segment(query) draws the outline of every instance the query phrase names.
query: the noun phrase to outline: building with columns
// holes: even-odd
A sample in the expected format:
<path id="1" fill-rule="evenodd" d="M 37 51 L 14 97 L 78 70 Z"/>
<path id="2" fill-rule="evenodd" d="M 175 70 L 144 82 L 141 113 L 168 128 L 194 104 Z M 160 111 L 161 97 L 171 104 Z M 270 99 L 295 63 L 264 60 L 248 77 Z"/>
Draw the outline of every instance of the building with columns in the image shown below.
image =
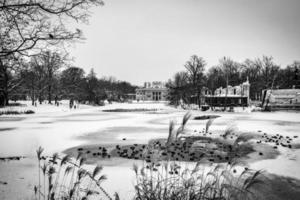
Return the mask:
<path id="1" fill-rule="evenodd" d="M 139 101 L 166 101 L 167 99 L 168 89 L 166 88 L 166 84 L 163 82 L 153 81 L 155 82 L 146 82 L 144 83 L 144 87 L 138 88 L 136 90 L 136 100 Z"/>

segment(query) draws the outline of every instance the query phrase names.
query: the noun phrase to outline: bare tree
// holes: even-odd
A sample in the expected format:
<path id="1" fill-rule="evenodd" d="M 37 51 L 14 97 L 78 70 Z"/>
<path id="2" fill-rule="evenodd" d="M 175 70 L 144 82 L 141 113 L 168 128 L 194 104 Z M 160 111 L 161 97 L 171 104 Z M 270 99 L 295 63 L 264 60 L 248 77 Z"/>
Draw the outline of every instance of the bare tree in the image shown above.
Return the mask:
<path id="1" fill-rule="evenodd" d="M 61 94 L 62 94 L 64 98 L 69 98 L 74 97 L 77 99 L 82 100 L 84 99 L 85 89 L 85 77 L 84 75 L 85 73 L 83 69 L 76 67 L 70 67 L 61 72 L 60 80 Z"/>
<path id="2" fill-rule="evenodd" d="M 261 82 L 262 82 L 261 77 L 261 66 L 257 65 L 256 65 L 255 61 L 248 59 L 246 59 L 241 65 L 241 76 L 242 80 L 246 80 L 248 79 L 251 84 L 250 97 L 251 99 L 256 100 L 260 99 L 262 89 L 263 89 Z"/>
<path id="3" fill-rule="evenodd" d="M 198 105 L 200 106 L 200 97 L 202 93 L 202 88 L 204 87 L 205 81 L 205 76 L 204 72 L 206 64 L 205 60 L 201 57 L 196 56 L 198 55 L 194 55 L 192 56 L 191 56 L 190 60 L 186 62 L 185 67 L 187 70 L 189 80 L 192 86 L 193 94 L 194 92 L 197 96 Z"/>
<path id="4" fill-rule="evenodd" d="M 172 104 L 179 105 L 180 100 L 187 101 L 187 96 L 189 95 L 189 91 L 187 89 L 188 86 L 189 88 L 188 75 L 186 71 L 182 71 L 175 73 L 173 80 L 169 80 L 167 84 L 168 89 L 169 89 L 168 97 Z"/>
<path id="5" fill-rule="evenodd" d="M 226 109 L 227 105 L 228 88 L 229 84 L 229 80 L 236 70 L 236 66 L 237 66 L 235 62 L 232 59 L 224 57 L 224 58 L 220 60 L 220 64 L 222 69 L 225 76 L 226 81 L 226 85 L 225 102 L 224 109 Z"/>
<path id="6" fill-rule="evenodd" d="M 261 59 L 256 59 L 255 64 L 259 69 L 260 67 L 261 72 L 263 89 L 267 89 L 270 88 L 276 79 L 279 71 L 280 67 L 274 63 L 273 58 L 272 56 L 263 56 L 263 58 Z"/>
<path id="7" fill-rule="evenodd" d="M 33 84 L 32 82 L 31 88 L 34 88 L 36 92 L 36 95 L 38 99 L 40 104 L 41 104 L 44 99 L 44 92 L 46 88 L 46 73 L 45 66 L 40 63 L 37 57 L 38 56 L 34 56 L 29 64 L 30 72 L 29 77 L 31 77 L 36 80 Z M 34 99 L 32 99 L 32 104 L 34 104 L 35 99 L 35 95 L 33 95 Z M 27 77 L 25 75 L 25 81 Z"/>
<path id="8" fill-rule="evenodd" d="M 0 21 L 1 25 L 0 34 L 0 47 L 0 58 L 4 57 L 13 53 L 28 54 L 28 50 L 31 50 L 42 45 L 54 45 L 61 44 L 62 41 L 67 41 L 82 38 L 82 33 L 79 29 L 71 30 L 68 29 L 66 23 L 68 19 L 72 19 L 78 22 L 87 22 L 90 7 L 104 4 L 102 0 L 52 0 L 48 1 L 40 0 L 1 0 L 0 5 Z"/>
<path id="9" fill-rule="evenodd" d="M 49 45 L 62 45 L 66 42 L 75 41 L 83 38 L 81 30 L 77 29 L 73 30 L 69 29 L 67 24 L 69 19 L 78 22 L 87 22 L 89 11 L 92 6 L 104 5 L 102 0 L 51 0 L 47 1 L 41 0 L 1 0 L 0 3 L 0 75 L 0 106 L 4 106 L 8 102 L 7 87 L 7 69 L 3 60 L 7 59 L 10 56 L 15 56 L 19 54 L 24 55 L 31 55 L 42 49 L 49 47 Z"/>
<path id="10" fill-rule="evenodd" d="M 9 56 L 4 59 L 0 60 L 0 70 L 0 108 L 2 104 L 3 105 L 7 105 L 8 103 L 8 97 L 9 93 L 23 83 L 20 79 L 17 79 L 17 75 L 18 71 L 24 64 L 24 60 L 18 57 L 14 56 Z"/>
<path id="11" fill-rule="evenodd" d="M 174 76 L 174 86 L 176 87 L 180 87 L 185 86 L 188 82 L 188 76 L 186 72 L 182 71 L 181 72 L 177 72 Z"/>
<path id="12" fill-rule="evenodd" d="M 29 96 L 33 105 L 35 105 L 37 97 L 41 99 L 42 88 L 40 88 L 41 83 L 40 85 L 41 80 L 40 77 L 41 77 L 43 73 L 42 70 L 39 65 L 36 65 L 34 61 L 33 62 L 33 58 L 28 64 L 26 68 L 23 68 L 20 72 L 20 78 L 22 81 L 22 85 L 20 90 L 24 92 L 26 96 Z"/>
<path id="13" fill-rule="evenodd" d="M 62 53 L 46 51 L 47 52 L 42 52 L 37 58 L 39 64 L 43 66 L 45 70 L 45 81 L 47 88 L 47 93 L 48 103 L 51 104 L 53 93 L 54 82 L 57 71 L 62 67 L 63 67 L 68 59 L 67 57 L 68 55 L 67 54 L 63 55 Z"/>
<path id="14" fill-rule="evenodd" d="M 213 94 L 216 89 L 221 86 L 225 87 L 224 86 L 226 85 L 226 81 L 224 75 L 224 74 L 220 66 L 213 66 L 209 68 L 207 74 L 207 87 L 210 89 L 210 93 Z"/>

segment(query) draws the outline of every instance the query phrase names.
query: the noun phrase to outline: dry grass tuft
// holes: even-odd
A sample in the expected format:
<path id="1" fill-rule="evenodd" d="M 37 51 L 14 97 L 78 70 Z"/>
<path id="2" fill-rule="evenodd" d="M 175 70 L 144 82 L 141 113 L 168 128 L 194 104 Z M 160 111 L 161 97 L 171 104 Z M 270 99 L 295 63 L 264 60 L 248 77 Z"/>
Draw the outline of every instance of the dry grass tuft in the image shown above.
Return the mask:
<path id="1" fill-rule="evenodd" d="M 209 129 L 212 124 L 214 120 L 214 118 L 210 119 L 209 119 L 206 124 L 205 133 L 208 133 Z"/>
<path id="2" fill-rule="evenodd" d="M 135 195 L 136 200 L 156 199 L 167 200 L 180 200 L 184 199 L 189 200 L 229 200 L 248 199 L 250 200 L 257 199 L 254 188 L 265 183 L 263 178 L 264 176 L 262 171 L 253 171 L 246 168 L 238 175 L 236 175 L 236 163 L 232 163 L 231 165 L 220 165 L 222 164 L 205 166 L 198 162 L 192 167 L 188 167 L 180 165 L 174 162 L 168 162 L 164 164 L 152 163 L 140 169 L 136 167 L 134 171 L 136 176 Z"/>
<path id="3" fill-rule="evenodd" d="M 34 187 L 35 191 L 36 198 L 41 199 L 41 198 L 51 200 L 62 199 L 66 200 L 81 199 L 87 199 L 93 196 L 98 199 L 102 199 L 105 198 L 110 200 L 114 199 L 102 188 L 101 183 L 107 179 L 105 175 L 101 174 L 103 167 L 98 165 L 90 172 L 83 168 L 85 163 L 85 159 L 79 154 L 76 158 L 72 158 L 68 155 L 61 156 L 56 153 L 51 156 L 42 156 L 43 148 L 40 147 L 37 151 L 37 155 L 39 164 L 39 185 Z M 40 170 L 42 172 L 43 178 L 43 185 L 41 182 Z M 116 198 L 119 196 L 115 196 Z"/>

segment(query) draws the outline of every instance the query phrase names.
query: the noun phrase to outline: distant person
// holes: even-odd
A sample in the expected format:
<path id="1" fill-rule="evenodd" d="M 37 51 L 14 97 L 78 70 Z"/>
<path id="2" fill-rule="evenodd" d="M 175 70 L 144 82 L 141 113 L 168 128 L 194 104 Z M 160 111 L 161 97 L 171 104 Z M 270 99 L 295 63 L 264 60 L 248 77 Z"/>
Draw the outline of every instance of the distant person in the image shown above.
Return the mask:
<path id="1" fill-rule="evenodd" d="M 58 97 L 56 94 L 55 99 L 55 105 L 58 106 L 59 106 Z"/>
<path id="2" fill-rule="evenodd" d="M 76 109 L 77 107 L 77 102 L 78 101 L 74 100 L 74 104 L 73 108 Z"/>
<path id="3" fill-rule="evenodd" d="M 70 109 L 72 109 L 74 104 L 74 102 L 73 98 L 71 98 L 69 104 Z"/>

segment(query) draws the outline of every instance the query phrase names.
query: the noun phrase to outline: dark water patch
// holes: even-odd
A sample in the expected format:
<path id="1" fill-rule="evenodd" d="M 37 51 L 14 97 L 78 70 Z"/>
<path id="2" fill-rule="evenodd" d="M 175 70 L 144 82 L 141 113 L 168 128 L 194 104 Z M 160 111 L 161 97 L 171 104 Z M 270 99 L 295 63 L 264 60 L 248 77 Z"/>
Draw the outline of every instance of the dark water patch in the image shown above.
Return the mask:
<path id="1" fill-rule="evenodd" d="M 300 123 L 300 122 L 296 122 L 286 121 L 275 121 L 274 123 L 275 125 L 286 126 L 297 126 L 298 125 L 299 127 Z"/>
<path id="2" fill-rule="evenodd" d="M 35 129 L 40 130 L 48 128 L 46 127 L 31 127 L 28 129 Z"/>
<path id="3" fill-rule="evenodd" d="M 16 160 L 14 161 L 19 160 L 26 158 L 25 156 L 12 156 L 8 157 L 0 157 L 0 161 L 11 161 Z"/>
<path id="4" fill-rule="evenodd" d="M 26 106 L 28 105 L 17 102 L 12 102 L 8 104 L 7 107 L 28 107 Z"/>
<path id="5" fill-rule="evenodd" d="M 278 157 L 279 154 L 280 156 L 280 152 L 273 146 L 269 144 L 252 144 L 252 146 L 254 150 L 254 152 L 247 155 L 247 157 L 245 160 L 249 161 L 247 162 L 252 162 L 262 160 L 274 159 Z"/>
<path id="6" fill-rule="evenodd" d="M 123 109 L 119 108 L 121 109 L 111 109 L 101 110 L 104 112 L 152 112 L 159 111 L 159 109 L 147 109 L 143 108 L 129 109 Z"/>
<path id="7" fill-rule="evenodd" d="M 40 124 L 52 124 L 54 122 L 40 122 Z"/>
<path id="8" fill-rule="evenodd" d="M 0 121 L 21 121 L 25 119 L 25 117 L 5 117 L 1 116 L 0 119 Z"/>
<path id="9" fill-rule="evenodd" d="M 146 114 L 160 114 L 164 115 L 165 114 L 170 114 L 174 112 L 170 111 L 150 111 L 145 113 Z"/>
<path id="10" fill-rule="evenodd" d="M 300 122 L 294 122 L 282 120 L 270 119 L 262 119 L 248 118 L 250 119 L 245 119 L 247 121 L 258 122 L 264 122 L 273 123 L 274 125 L 285 126 L 299 126 L 300 124 Z M 238 117 L 237 120 L 241 121 L 245 120 L 242 118 Z"/>
<path id="11" fill-rule="evenodd" d="M 98 145 L 83 145 L 70 148 L 63 151 L 63 153 L 67 154 L 73 157 L 77 157 L 79 154 L 84 157 L 87 158 L 91 159 L 92 158 L 97 158 L 102 160 L 111 158 L 111 154 L 110 153 L 112 150 L 115 144 L 100 144 L 102 145 L 96 144 Z M 87 161 L 89 161 L 88 159 Z"/>
<path id="12" fill-rule="evenodd" d="M 277 149 L 278 147 L 282 147 L 291 149 L 295 149 L 299 148 L 299 143 L 295 143 L 295 141 L 298 137 L 298 135 L 290 136 L 286 136 L 278 134 L 275 135 L 274 133 L 273 135 L 271 134 L 263 133 L 259 139 L 256 143 L 266 143 L 272 145 L 273 145 L 273 147 Z M 260 132 L 259 130 L 258 132 Z"/>
<path id="13" fill-rule="evenodd" d="M 260 178 L 263 184 L 259 184 L 255 186 L 251 189 L 251 192 L 255 193 L 259 198 L 257 199 L 272 200 L 298 200 L 300 196 L 300 180 L 294 178 L 276 175 L 274 174 L 267 174 L 265 175 Z"/>
<path id="14" fill-rule="evenodd" d="M 66 117 L 81 117 L 96 116 L 103 116 L 103 115 L 107 116 L 107 114 L 100 112 L 90 112 L 86 113 L 72 113 Z"/>
<path id="15" fill-rule="evenodd" d="M 194 117 L 194 120 L 202 120 L 213 119 L 221 117 L 222 116 L 216 115 L 200 115 L 202 116 L 198 116 Z"/>
<path id="16" fill-rule="evenodd" d="M 0 132 L 4 131 L 8 131 L 16 129 L 17 128 L 0 128 Z"/>
<path id="17" fill-rule="evenodd" d="M 255 115 L 252 115 L 249 113 L 240 114 L 236 115 L 236 113 L 232 113 L 233 117 L 232 121 L 233 120 L 243 121 L 256 122 L 261 122 L 272 123 L 276 125 L 280 125 L 282 126 L 289 125 L 293 126 L 294 125 L 300 125 L 300 122 L 296 122 L 290 121 L 282 120 L 279 118 L 270 119 L 260 118 L 255 118 Z M 223 117 L 224 115 L 224 117 L 226 116 L 225 114 L 221 116 Z"/>
<path id="18" fill-rule="evenodd" d="M 0 111 L 0 116 L 3 115 L 13 115 L 28 114 L 32 114 L 36 113 L 32 110 L 19 111 L 13 110 L 3 110 L 5 111 Z"/>
<path id="19" fill-rule="evenodd" d="M 300 143 L 296 143 L 298 144 L 292 144 L 291 147 L 293 149 L 300 149 Z"/>

